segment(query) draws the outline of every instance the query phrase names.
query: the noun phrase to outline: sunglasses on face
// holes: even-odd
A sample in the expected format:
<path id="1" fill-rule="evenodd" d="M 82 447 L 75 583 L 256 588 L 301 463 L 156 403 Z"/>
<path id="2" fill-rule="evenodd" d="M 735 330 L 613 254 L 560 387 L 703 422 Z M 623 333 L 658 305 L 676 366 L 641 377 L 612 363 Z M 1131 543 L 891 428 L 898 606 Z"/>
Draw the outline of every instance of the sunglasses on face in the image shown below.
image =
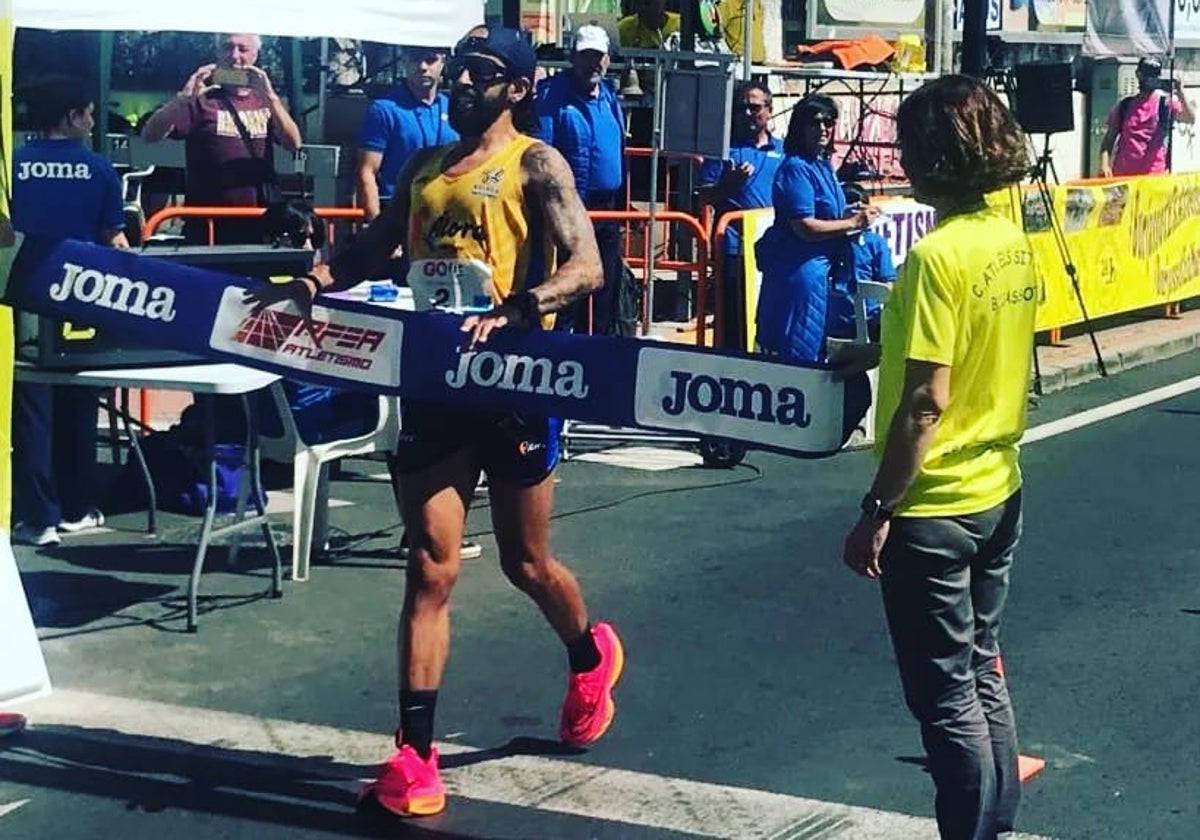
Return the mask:
<path id="1" fill-rule="evenodd" d="M 837 121 L 836 118 L 828 116 L 817 116 L 812 118 L 811 125 L 829 128 L 835 127 Z"/>
<path id="2" fill-rule="evenodd" d="M 500 64 L 484 56 L 476 55 L 463 55 L 454 57 L 448 64 L 449 75 L 451 80 L 458 81 L 464 71 L 469 75 L 470 83 L 473 87 L 489 87 L 499 82 L 507 81 L 509 77 L 507 68 Z"/>
<path id="3" fill-rule="evenodd" d="M 752 115 L 756 115 L 762 112 L 767 106 L 763 103 L 756 103 L 746 102 L 741 105 L 741 108 L 746 112 Z"/>

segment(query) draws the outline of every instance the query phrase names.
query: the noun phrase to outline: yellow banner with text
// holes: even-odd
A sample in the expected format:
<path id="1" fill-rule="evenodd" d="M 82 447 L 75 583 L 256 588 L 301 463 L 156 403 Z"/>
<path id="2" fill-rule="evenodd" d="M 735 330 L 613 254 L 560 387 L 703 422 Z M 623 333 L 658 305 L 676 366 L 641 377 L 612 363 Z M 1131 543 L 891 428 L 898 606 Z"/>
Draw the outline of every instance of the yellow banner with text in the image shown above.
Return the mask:
<path id="1" fill-rule="evenodd" d="M 1088 316 L 1093 319 L 1149 308 L 1200 296 L 1200 172 L 1092 182 L 1087 181 L 1051 187 L 1048 195 L 1058 227 L 1052 225 L 1041 190 L 1034 186 L 1015 187 L 989 196 L 989 202 L 1026 228 L 1044 286 L 1044 296 L 1038 312 L 1038 332 L 1080 324 L 1084 319 L 1067 266 L 1072 264 Z M 748 330 L 752 342 L 759 276 L 753 248 L 743 248 Z M 746 242 L 754 242 L 773 222 L 773 210 L 748 212 L 744 220 Z M 909 227 L 901 251 L 892 246 L 898 266 L 911 243 L 934 227 L 928 222 Z M 919 214 L 924 205 L 895 203 L 890 215 Z"/>

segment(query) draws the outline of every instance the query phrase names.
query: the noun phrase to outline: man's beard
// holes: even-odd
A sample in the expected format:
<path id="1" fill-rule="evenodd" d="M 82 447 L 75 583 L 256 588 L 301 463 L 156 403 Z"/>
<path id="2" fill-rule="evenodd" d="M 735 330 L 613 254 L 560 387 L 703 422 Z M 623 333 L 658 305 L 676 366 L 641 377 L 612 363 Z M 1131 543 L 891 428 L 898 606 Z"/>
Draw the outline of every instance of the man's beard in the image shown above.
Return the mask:
<path id="1" fill-rule="evenodd" d="M 485 96 L 472 92 L 452 91 L 449 114 L 449 121 L 452 128 L 464 137 L 477 137 L 482 135 L 496 120 L 503 111 L 504 105 L 501 99 L 490 100 Z"/>

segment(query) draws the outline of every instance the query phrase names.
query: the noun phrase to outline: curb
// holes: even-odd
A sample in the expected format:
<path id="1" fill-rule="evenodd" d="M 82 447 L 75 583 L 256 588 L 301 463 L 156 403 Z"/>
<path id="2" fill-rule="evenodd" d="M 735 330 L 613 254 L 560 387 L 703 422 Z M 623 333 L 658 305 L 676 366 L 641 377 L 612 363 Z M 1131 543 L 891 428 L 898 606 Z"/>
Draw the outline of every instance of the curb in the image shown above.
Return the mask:
<path id="1" fill-rule="evenodd" d="M 1111 375 L 1184 354 L 1200 348 L 1200 333 L 1189 333 L 1154 343 L 1120 349 L 1102 347 L 1101 352 L 1107 372 Z M 1101 378 L 1098 363 L 1090 352 L 1087 358 L 1064 364 L 1041 364 L 1042 393 L 1047 394 L 1073 387 Z"/>

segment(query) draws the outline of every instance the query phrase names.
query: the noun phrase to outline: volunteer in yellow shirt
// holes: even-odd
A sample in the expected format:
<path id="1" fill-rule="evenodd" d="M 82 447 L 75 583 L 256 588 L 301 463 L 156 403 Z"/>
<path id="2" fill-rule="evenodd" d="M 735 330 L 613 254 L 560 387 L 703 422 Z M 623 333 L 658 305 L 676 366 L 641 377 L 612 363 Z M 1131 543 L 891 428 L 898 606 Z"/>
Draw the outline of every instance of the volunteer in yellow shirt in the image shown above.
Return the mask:
<path id="1" fill-rule="evenodd" d="M 617 25 L 621 46 L 629 48 L 648 49 L 678 49 L 681 24 L 681 17 L 679 13 L 666 11 L 665 0 L 635 0 L 634 6 L 635 12 L 619 20 Z"/>
<path id="2" fill-rule="evenodd" d="M 903 166 L 919 199 L 936 207 L 940 225 L 911 250 L 884 311 L 877 421 L 879 468 L 845 544 L 844 562 L 857 573 L 879 580 L 907 705 L 919 723 L 937 793 L 936 814 L 942 838 L 989 838 L 1013 829 L 1020 793 L 1016 726 L 1001 663 L 998 634 L 1014 551 L 1021 531 L 1021 480 L 1017 445 L 1024 431 L 1039 287 L 1031 252 L 1023 230 L 985 205 L 984 194 L 1022 180 L 1029 168 L 1025 139 L 1011 114 L 992 91 L 975 79 L 950 75 L 924 85 L 903 102 L 896 118 Z"/>

